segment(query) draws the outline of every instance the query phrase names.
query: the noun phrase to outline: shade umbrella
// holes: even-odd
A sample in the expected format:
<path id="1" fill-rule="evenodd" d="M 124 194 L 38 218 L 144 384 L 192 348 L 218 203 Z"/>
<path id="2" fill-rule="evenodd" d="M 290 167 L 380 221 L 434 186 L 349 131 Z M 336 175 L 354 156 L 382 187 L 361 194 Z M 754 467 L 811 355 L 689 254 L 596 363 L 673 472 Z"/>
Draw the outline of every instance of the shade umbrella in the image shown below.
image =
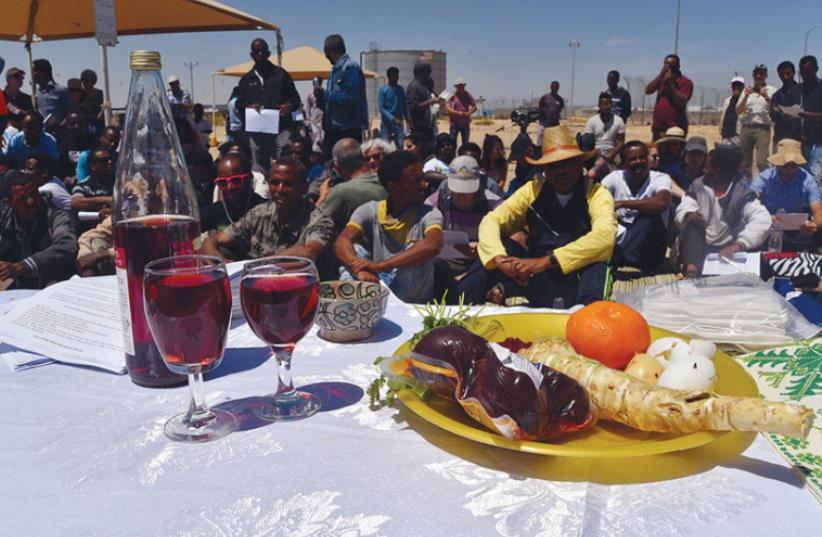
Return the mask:
<path id="1" fill-rule="evenodd" d="M 277 32 L 277 42 L 278 64 L 282 49 L 282 37 L 280 28 L 276 25 L 212 0 L 114 0 L 117 35 L 125 35 L 265 29 Z M 16 0 L 4 2 L 2 10 L 3 16 L 0 20 L 0 40 L 23 41 L 28 51 L 31 70 L 31 42 L 90 37 L 95 36 L 95 0 Z M 108 71 L 105 47 L 101 46 L 101 59 L 107 115 L 110 114 Z"/>
<path id="2" fill-rule="evenodd" d="M 303 46 L 288 50 L 282 53 L 281 66 L 288 71 L 294 81 L 309 81 L 316 76 L 327 78 L 332 67 L 324 53 L 314 47 Z M 253 60 L 219 70 L 214 74 L 225 76 L 241 77 L 250 71 L 254 65 Z M 378 73 L 363 68 L 363 73 L 366 78 L 375 78 L 379 77 Z"/>

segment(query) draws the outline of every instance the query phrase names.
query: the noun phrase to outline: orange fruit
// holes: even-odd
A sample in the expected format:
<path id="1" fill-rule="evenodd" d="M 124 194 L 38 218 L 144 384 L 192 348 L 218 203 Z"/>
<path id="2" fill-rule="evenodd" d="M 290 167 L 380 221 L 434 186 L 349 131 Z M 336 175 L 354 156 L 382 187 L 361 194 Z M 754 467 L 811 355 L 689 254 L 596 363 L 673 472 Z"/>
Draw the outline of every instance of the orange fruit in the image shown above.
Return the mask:
<path id="1" fill-rule="evenodd" d="M 596 360 L 611 368 L 622 370 L 626 367 L 635 354 L 645 352 L 650 344 L 651 337 L 649 325 L 640 313 L 625 304 L 608 301 L 597 301 L 570 315 L 566 325 L 566 338 L 577 353 Z"/>

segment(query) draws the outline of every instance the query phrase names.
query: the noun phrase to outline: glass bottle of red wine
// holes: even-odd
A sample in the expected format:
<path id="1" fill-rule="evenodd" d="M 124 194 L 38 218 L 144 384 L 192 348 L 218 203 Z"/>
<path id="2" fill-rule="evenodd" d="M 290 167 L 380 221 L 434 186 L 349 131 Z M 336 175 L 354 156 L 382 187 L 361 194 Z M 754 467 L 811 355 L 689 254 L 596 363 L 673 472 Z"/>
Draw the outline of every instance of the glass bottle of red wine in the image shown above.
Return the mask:
<path id="1" fill-rule="evenodd" d="M 133 51 L 130 56 L 131 78 L 122 144 L 117 166 L 112 215 L 114 227 L 115 260 L 124 330 L 127 370 L 134 383 L 148 387 L 162 387 L 184 384 L 187 377 L 172 372 L 166 367 L 152 337 L 145 315 L 143 293 L 143 274 L 146 263 L 164 257 L 189 254 L 199 247 L 199 216 L 196 198 L 185 163 L 160 71 L 160 53 L 151 51 Z"/>

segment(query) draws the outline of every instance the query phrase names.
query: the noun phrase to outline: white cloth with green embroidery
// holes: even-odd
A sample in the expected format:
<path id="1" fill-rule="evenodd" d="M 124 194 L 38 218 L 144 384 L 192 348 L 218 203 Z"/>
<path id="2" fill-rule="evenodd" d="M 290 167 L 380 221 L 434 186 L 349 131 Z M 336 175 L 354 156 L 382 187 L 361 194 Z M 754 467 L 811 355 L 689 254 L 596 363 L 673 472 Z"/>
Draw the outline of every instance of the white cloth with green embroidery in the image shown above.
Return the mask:
<path id="1" fill-rule="evenodd" d="M 822 502 L 822 339 L 817 338 L 774 349 L 744 355 L 737 358 L 747 369 L 756 382 L 761 395 L 767 399 L 776 401 L 797 402 L 814 410 L 816 417 L 815 424 L 811 429 L 807 439 L 799 439 L 770 434 L 764 435 L 785 458 L 790 462 L 805 481 L 810 491 Z"/>

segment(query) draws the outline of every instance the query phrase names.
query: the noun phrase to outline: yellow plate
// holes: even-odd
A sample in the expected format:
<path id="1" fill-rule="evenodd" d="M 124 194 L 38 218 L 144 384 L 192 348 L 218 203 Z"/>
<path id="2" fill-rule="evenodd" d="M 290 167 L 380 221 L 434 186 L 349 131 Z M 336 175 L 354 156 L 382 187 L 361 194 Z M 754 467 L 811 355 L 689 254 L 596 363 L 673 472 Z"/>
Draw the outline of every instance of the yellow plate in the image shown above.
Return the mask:
<path id="1" fill-rule="evenodd" d="M 563 437 L 554 443 L 511 440 L 491 431 L 469 417 L 458 403 L 433 396 L 424 402 L 408 390 L 401 390 L 398 397 L 409 410 L 430 423 L 454 434 L 474 441 L 502 448 L 535 454 L 571 457 L 612 458 L 646 456 L 689 449 L 709 443 L 732 432 L 699 432 L 687 434 L 641 432 L 612 422 L 600 421 L 595 425 L 579 432 Z M 482 320 L 496 320 L 503 326 L 494 336 L 494 341 L 501 341 L 512 336 L 527 342 L 549 336 L 564 336 L 568 314 L 524 313 L 515 314 L 483 316 Z M 720 351 L 714 359 L 718 378 L 715 390 L 719 394 L 757 397 L 758 391 L 755 382 L 740 365 Z M 652 340 L 668 336 L 678 336 L 672 332 L 651 327 Z M 395 354 L 403 354 L 411 349 L 407 341 Z"/>

